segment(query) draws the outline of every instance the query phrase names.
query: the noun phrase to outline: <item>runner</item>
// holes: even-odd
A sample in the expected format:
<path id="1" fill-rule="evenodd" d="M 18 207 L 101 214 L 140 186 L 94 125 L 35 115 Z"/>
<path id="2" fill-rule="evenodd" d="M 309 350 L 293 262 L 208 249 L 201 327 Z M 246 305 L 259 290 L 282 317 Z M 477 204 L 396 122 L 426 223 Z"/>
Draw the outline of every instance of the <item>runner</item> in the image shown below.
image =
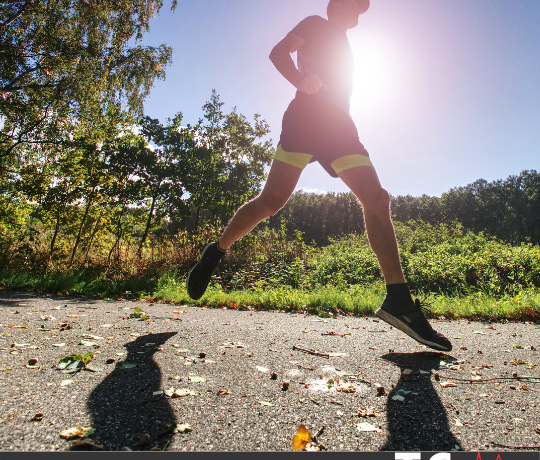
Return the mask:
<path id="1" fill-rule="evenodd" d="M 207 244 L 199 261 L 187 276 L 187 292 L 195 301 L 203 296 L 214 271 L 229 247 L 252 230 L 260 222 L 279 211 L 287 202 L 294 190 L 302 172 L 308 163 L 318 161 L 332 177 L 339 177 L 351 190 L 363 205 L 366 230 L 370 244 L 378 259 L 387 287 L 387 294 L 381 306 L 376 312 L 377 316 L 427 346 L 442 351 L 450 351 L 453 347 L 448 339 L 434 330 L 424 316 L 419 299 L 413 300 L 403 273 L 394 230 L 390 215 L 390 196 L 381 185 L 368 153 L 360 141 L 355 125 L 349 113 L 349 103 L 353 87 L 354 60 L 346 32 L 359 24 L 359 16 L 369 9 L 369 0 L 330 0 L 327 10 L 327 19 L 317 16 L 310 16 L 303 20 L 273 48 L 270 58 L 276 68 L 297 90 L 295 97 L 284 114 L 280 141 L 265 185 L 261 193 L 237 211 L 217 242 Z M 296 51 L 298 68 L 291 57 Z"/>

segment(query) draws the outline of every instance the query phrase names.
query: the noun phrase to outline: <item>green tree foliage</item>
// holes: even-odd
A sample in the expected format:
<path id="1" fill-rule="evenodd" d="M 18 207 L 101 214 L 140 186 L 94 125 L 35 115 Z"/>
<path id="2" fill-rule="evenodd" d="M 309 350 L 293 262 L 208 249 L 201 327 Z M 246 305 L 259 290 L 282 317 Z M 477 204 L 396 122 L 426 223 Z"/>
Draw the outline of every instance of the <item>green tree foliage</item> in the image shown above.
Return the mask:
<path id="1" fill-rule="evenodd" d="M 172 50 L 166 46 L 146 47 L 139 44 L 144 32 L 149 31 L 149 21 L 162 7 L 162 0 L 118 0 L 111 2 L 92 0 L 26 0 L 0 3 L 0 166 L 6 167 L 6 158 L 20 153 L 20 147 L 26 144 L 44 143 L 55 144 L 68 140 L 74 124 L 86 131 L 106 122 L 111 113 L 126 109 L 140 115 L 144 98 L 148 95 L 155 79 L 165 77 L 165 68 L 171 61 Z M 172 9 L 177 5 L 173 0 Z"/>
<path id="2" fill-rule="evenodd" d="M 258 142 L 269 133 L 269 126 L 257 113 L 254 117 L 254 124 L 249 123 L 244 115 L 238 113 L 235 108 L 228 114 L 223 113 L 223 105 L 214 89 L 211 98 L 203 107 L 206 125 L 202 119 L 197 127 L 197 148 L 192 151 L 187 178 L 185 184 L 190 195 L 189 202 L 196 210 L 196 219 L 195 228 L 198 227 L 200 210 L 204 209 L 216 215 L 232 214 L 242 204 L 254 195 L 259 188 L 262 180 L 266 177 L 264 167 L 270 164 L 274 152 L 271 146 L 271 141 Z"/>
<path id="3" fill-rule="evenodd" d="M 234 110 L 228 116 L 222 113 L 218 95 L 213 91 L 212 100 L 203 107 L 209 124 L 184 125 L 181 112 L 164 124 L 146 116 L 135 121 L 126 115 L 112 115 L 110 125 L 73 137 L 68 143 L 27 146 L 25 158 L 2 187 L 0 198 L 7 200 L 16 198 L 34 209 L 40 223 L 36 241 L 41 258 L 34 268 L 88 265 L 93 246 L 101 261 L 105 252 L 108 265 L 120 261 L 122 241 L 129 247 L 137 246 L 136 254 L 141 257 L 150 240 L 150 247 L 158 234 L 166 235 L 162 223 L 177 221 L 189 213 L 195 205 L 209 208 L 206 212 L 227 211 L 257 190 L 264 177 L 264 167 L 270 160 L 272 153 L 269 142 L 257 143 L 268 131 L 267 124 L 256 115 L 254 126 Z M 7 215 L 3 217 L 7 229 L 12 225 Z M 208 189 L 206 193 L 202 188 L 205 184 Z M 213 176 L 217 182 L 210 183 Z"/>
<path id="4" fill-rule="evenodd" d="M 417 219 L 430 224 L 460 222 L 465 228 L 477 232 L 484 232 L 508 242 L 517 243 L 530 241 L 536 244 L 540 243 L 540 174 L 533 170 L 521 172 L 518 176 L 510 176 L 505 180 L 499 180 L 489 183 L 482 179 L 466 186 L 452 189 L 439 198 L 425 195 L 420 197 L 400 196 L 392 197 L 391 210 L 394 221 L 403 222 Z M 328 245 L 330 239 L 355 233 L 362 234 L 364 230 L 362 207 L 352 193 L 339 193 L 315 194 L 299 191 L 294 194 L 284 208 L 277 215 L 270 218 L 269 225 L 273 228 L 278 228 L 284 220 L 290 235 L 297 231 L 304 233 L 306 242 L 314 242 L 320 246 Z"/>
<path id="5" fill-rule="evenodd" d="M 540 243 L 540 175 L 534 170 L 522 171 L 518 176 L 510 176 L 504 180 L 497 180 L 490 183 L 481 179 L 464 187 L 455 188 L 444 194 L 440 198 L 424 196 L 420 198 L 406 197 L 397 197 L 392 200 L 392 211 L 397 221 L 404 222 L 413 219 L 419 219 L 431 223 L 460 221 L 465 228 L 478 232 L 484 231 L 503 240 L 516 243 L 530 241 L 534 243 Z"/>

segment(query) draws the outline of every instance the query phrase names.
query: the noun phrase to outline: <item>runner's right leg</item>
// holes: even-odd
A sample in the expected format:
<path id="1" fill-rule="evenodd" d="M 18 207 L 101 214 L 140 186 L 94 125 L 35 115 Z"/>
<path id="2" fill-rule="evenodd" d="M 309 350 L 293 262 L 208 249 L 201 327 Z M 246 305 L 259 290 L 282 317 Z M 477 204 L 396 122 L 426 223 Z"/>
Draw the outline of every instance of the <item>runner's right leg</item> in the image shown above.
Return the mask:
<path id="1" fill-rule="evenodd" d="M 291 165 L 280 160 L 274 159 L 266 182 L 262 191 L 257 197 L 245 204 L 236 212 L 217 243 L 211 243 L 205 247 L 199 261 L 188 274 L 187 283 L 187 289 L 189 296 L 196 300 L 204 295 L 213 273 L 227 249 L 235 242 L 247 234 L 258 224 L 265 219 L 277 213 L 286 203 L 293 193 L 302 172 L 303 168 Z"/>
<path id="2" fill-rule="evenodd" d="M 232 218 L 219 240 L 219 246 L 224 250 L 228 249 L 233 243 L 247 234 L 258 224 L 263 220 L 277 213 L 286 203 L 294 191 L 303 169 L 291 165 L 278 160 L 274 160 L 271 167 L 266 183 L 262 191 L 258 196 L 241 207 Z"/>

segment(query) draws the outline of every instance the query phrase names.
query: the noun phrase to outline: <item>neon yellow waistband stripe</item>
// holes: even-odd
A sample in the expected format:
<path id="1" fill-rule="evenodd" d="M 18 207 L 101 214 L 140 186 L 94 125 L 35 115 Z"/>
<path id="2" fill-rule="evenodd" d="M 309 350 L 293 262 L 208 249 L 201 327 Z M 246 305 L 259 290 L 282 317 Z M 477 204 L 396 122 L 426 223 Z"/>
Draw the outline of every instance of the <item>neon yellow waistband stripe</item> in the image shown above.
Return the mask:
<path id="1" fill-rule="evenodd" d="M 341 172 L 361 166 L 365 166 L 374 167 L 369 157 L 358 154 L 341 157 L 335 160 L 331 164 L 332 168 L 336 171 L 337 175 Z"/>
<path id="2" fill-rule="evenodd" d="M 280 144 L 277 149 L 275 154 L 274 159 L 281 161 L 285 163 L 299 168 L 304 169 L 310 161 L 313 156 L 305 153 L 289 152 L 283 151 Z"/>

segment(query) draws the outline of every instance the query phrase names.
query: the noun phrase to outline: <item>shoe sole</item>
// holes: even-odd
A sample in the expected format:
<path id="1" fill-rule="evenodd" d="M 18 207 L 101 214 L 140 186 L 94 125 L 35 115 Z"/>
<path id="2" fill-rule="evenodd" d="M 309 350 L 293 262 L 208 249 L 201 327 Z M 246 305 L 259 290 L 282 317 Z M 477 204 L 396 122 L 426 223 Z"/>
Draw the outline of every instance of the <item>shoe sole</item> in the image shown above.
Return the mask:
<path id="1" fill-rule="evenodd" d="M 451 348 L 449 349 L 438 344 L 425 339 L 421 337 L 413 330 L 406 324 L 397 318 L 390 314 L 380 308 L 374 313 L 384 321 L 400 330 L 419 342 L 431 348 L 441 351 L 451 351 Z"/>
<path id="2" fill-rule="evenodd" d="M 186 282 L 186 289 L 189 296 L 194 300 L 198 300 L 203 297 L 204 293 L 198 297 L 194 296 L 190 292 L 189 286 L 190 276 L 193 270 L 195 269 L 199 262 L 197 262 L 197 263 L 188 273 L 187 279 Z M 213 243 L 209 243 L 203 250 L 200 257 L 199 261 L 201 260 L 204 255 L 206 251 Z"/>

